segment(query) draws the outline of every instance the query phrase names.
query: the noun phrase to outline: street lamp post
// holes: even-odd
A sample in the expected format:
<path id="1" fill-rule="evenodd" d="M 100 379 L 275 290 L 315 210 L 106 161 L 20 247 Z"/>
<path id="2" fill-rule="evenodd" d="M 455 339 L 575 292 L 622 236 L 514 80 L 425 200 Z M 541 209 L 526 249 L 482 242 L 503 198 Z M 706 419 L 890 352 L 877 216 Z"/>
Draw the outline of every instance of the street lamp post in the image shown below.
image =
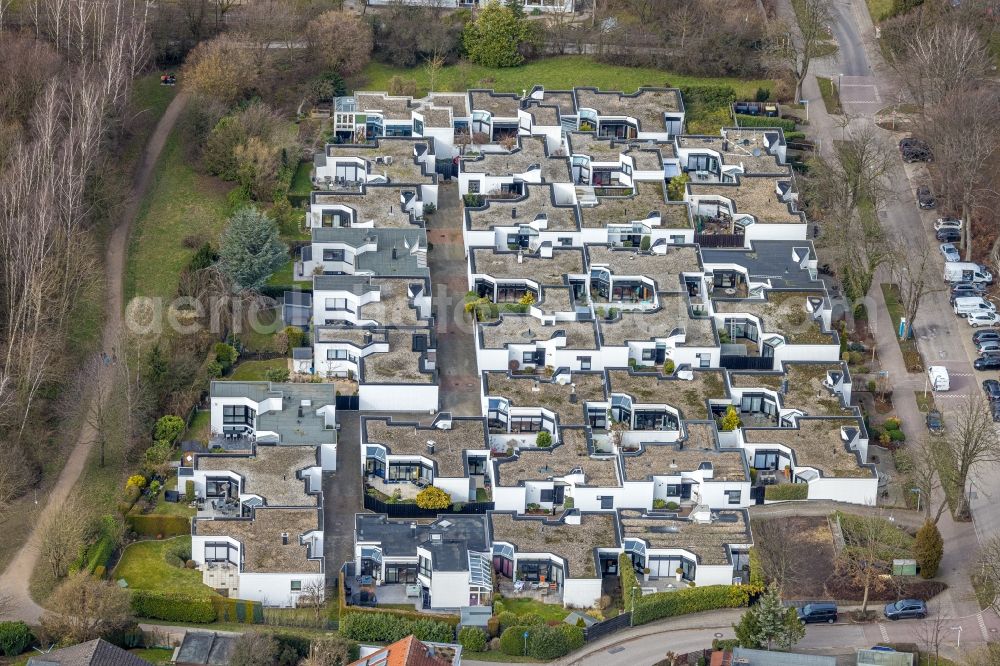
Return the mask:
<path id="1" fill-rule="evenodd" d="M 956 645 L 956 649 L 960 649 L 961 635 L 963 626 L 958 626 L 956 627 L 952 627 L 952 630 L 956 630 L 958 631 L 958 635 Z"/>
<path id="2" fill-rule="evenodd" d="M 911 492 L 916 493 L 918 498 L 917 501 L 917 510 L 919 514 L 921 503 L 921 498 L 922 494 L 920 489 L 918 488 L 910 488 Z"/>

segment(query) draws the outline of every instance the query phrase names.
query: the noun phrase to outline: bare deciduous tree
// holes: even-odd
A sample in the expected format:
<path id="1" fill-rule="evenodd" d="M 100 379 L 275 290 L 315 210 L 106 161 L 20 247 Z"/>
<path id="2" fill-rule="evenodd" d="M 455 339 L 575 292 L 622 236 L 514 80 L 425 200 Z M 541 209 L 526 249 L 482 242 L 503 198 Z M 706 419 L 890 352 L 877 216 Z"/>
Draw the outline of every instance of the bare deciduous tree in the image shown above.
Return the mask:
<path id="1" fill-rule="evenodd" d="M 913 327 L 924 299 L 927 294 L 942 290 L 940 275 L 934 273 L 934 254 L 931 250 L 931 246 L 922 244 L 916 256 L 898 240 L 894 243 L 890 259 L 892 270 L 899 288 L 900 301 L 906 321 L 903 333 L 904 337 L 909 337 L 912 333 Z"/>
<path id="2" fill-rule="evenodd" d="M 969 477 L 973 470 L 982 464 L 1000 462 L 1000 440 L 994 427 L 988 403 L 981 392 L 976 391 L 960 400 L 952 414 L 945 442 L 954 466 L 954 477 L 941 479 L 942 484 L 951 485 L 952 491 L 958 493 L 960 498 L 956 513 L 959 517 L 968 513 L 968 500 L 966 492 Z"/>
<path id="3" fill-rule="evenodd" d="M 881 561 L 881 557 L 886 548 L 887 538 L 886 522 L 880 511 L 855 516 L 856 525 L 852 533 L 852 541 L 848 543 L 842 552 L 839 561 L 840 569 L 850 577 L 863 591 L 861 612 L 866 613 L 870 593 L 880 582 L 880 577 L 885 571 L 885 563 Z"/>
<path id="4" fill-rule="evenodd" d="M 77 500 L 71 497 L 57 510 L 52 513 L 43 525 L 39 548 L 39 556 L 54 579 L 64 578 L 67 574 L 71 563 L 77 556 L 88 530 L 87 509 Z"/>
<path id="5" fill-rule="evenodd" d="M 771 27 L 770 45 L 772 53 L 779 63 L 791 71 L 795 79 L 795 100 L 802 99 L 802 87 L 808 75 L 811 62 L 820 52 L 821 45 L 827 36 L 827 30 L 831 20 L 828 0 L 802 0 L 799 12 L 797 12 L 798 28 L 779 22 L 773 23 Z"/>
<path id="6" fill-rule="evenodd" d="M 776 585 L 780 589 L 793 589 L 801 579 L 801 569 L 798 565 L 793 555 L 785 546 L 790 540 L 797 539 L 796 535 L 787 522 L 779 518 L 755 521 L 754 526 L 754 531 L 757 536 L 754 547 L 759 557 L 762 570 L 767 583 Z"/>
<path id="7" fill-rule="evenodd" d="M 92 577 L 84 571 L 71 577 L 56 590 L 51 599 L 51 606 L 61 612 L 47 613 L 42 619 L 42 625 L 48 637 L 60 641 L 75 643 L 89 641 L 128 627 L 133 621 L 129 593 L 112 582 Z"/>

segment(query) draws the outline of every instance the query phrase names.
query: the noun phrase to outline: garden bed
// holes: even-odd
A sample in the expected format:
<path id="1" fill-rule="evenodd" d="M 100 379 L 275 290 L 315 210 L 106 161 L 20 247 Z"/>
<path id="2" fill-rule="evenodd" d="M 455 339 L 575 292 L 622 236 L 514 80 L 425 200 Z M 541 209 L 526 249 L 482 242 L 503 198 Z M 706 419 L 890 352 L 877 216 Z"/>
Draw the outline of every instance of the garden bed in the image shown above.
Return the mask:
<path id="1" fill-rule="evenodd" d="M 882 283 L 880 286 L 885 300 L 888 311 L 894 327 L 894 331 L 898 331 L 900 322 L 903 315 L 903 307 L 899 299 L 899 286 L 895 284 Z M 923 371 L 924 367 L 922 358 L 917 348 L 916 341 L 912 338 L 904 340 L 899 339 L 898 335 L 894 335 L 901 351 L 908 372 L 917 373 Z"/>

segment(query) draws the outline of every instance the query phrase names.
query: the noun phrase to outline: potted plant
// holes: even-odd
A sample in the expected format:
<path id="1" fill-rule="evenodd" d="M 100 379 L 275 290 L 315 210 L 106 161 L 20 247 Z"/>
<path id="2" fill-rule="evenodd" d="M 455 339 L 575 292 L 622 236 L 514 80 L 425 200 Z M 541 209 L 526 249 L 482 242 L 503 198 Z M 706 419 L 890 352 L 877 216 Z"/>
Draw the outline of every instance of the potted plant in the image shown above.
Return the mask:
<path id="1" fill-rule="evenodd" d="M 681 567 L 677 567 L 675 571 L 676 580 L 679 582 L 682 580 L 683 574 L 683 570 Z"/>
<path id="2" fill-rule="evenodd" d="M 791 466 L 790 464 L 786 464 L 784 468 L 784 472 L 785 476 L 786 479 L 790 479 L 791 473 Z"/>
<path id="3" fill-rule="evenodd" d="M 644 582 L 648 582 L 651 570 L 647 567 L 646 567 L 642 569 L 643 577 Z"/>

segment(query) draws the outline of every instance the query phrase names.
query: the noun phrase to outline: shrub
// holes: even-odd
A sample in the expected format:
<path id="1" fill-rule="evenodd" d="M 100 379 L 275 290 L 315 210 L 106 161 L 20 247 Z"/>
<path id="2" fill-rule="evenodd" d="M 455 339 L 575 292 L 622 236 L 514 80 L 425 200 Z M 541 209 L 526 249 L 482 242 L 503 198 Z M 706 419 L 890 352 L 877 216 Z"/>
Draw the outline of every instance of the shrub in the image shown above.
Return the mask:
<path id="1" fill-rule="evenodd" d="M 808 498 L 808 484 L 800 483 L 789 484 L 770 485 L 765 488 L 765 499 L 774 501 L 797 500 L 803 500 Z"/>
<path id="2" fill-rule="evenodd" d="M 258 602 L 218 596 L 210 598 L 218 622 L 232 622 L 252 624 L 264 622 L 262 605 Z"/>
<path id="3" fill-rule="evenodd" d="M 748 554 L 749 566 L 749 581 L 751 585 L 765 587 L 765 579 L 759 551 L 755 547 L 751 547 Z"/>
<path id="4" fill-rule="evenodd" d="M 418 493 L 416 497 L 416 503 L 418 507 L 426 509 L 446 509 L 450 507 L 452 502 L 450 495 L 445 491 L 434 486 L 429 486 Z"/>
<path id="5" fill-rule="evenodd" d="M 529 655 L 537 659 L 546 660 L 556 659 L 582 647 L 585 643 L 583 628 L 562 623 L 551 627 L 547 626 L 536 630 L 530 630 L 529 639 Z"/>
<path id="6" fill-rule="evenodd" d="M 287 339 L 289 349 L 301 347 L 305 344 L 305 334 L 303 330 L 296 326 L 288 326 L 283 329 L 283 332 Z"/>
<path id="7" fill-rule="evenodd" d="M 92 546 L 88 550 L 88 555 L 87 570 L 95 574 L 98 567 L 106 569 L 108 563 L 115 549 L 115 542 L 111 537 L 105 534 Z"/>
<path id="8" fill-rule="evenodd" d="M 748 603 L 750 594 L 753 590 L 752 586 L 716 585 L 717 586 L 692 587 L 681 589 L 674 592 L 663 592 L 646 595 L 636 600 L 633 616 L 633 623 L 637 625 L 668 617 L 716 609 L 745 607 Z"/>
<path id="9" fill-rule="evenodd" d="M 497 638 L 492 638 L 489 642 L 489 650 L 496 652 L 500 651 L 500 640 L 497 636 Z"/>
<path id="10" fill-rule="evenodd" d="M 889 436 L 890 441 L 895 442 L 904 442 L 906 439 L 905 433 L 900 430 L 890 430 L 886 431 Z"/>
<path id="11" fill-rule="evenodd" d="M 777 118 L 762 116 L 753 116 L 741 114 L 735 114 L 736 124 L 741 127 L 757 127 L 770 128 L 777 127 L 787 132 L 795 130 L 796 124 L 794 120 L 782 118 Z"/>
<path id="12" fill-rule="evenodd" d="M 672 375 L 675 370 L 675 363 L 669 359 L 664 362 L 663 369 L 663 375 Z"/>
<path id="13" fill-rule="evenodd" d="M 896 417 L 891 417 L 886 419 L 883 425 L 886 430 L 900 430 L 901 426 L 901 420 Z"/>
<path id="14" fill-rule="evenodd" d="M 180 594 L 139 590 L 134 590 L 131 594 L 131 604 L 134 614 L 139 617 L 158 619 L 174 622 L 207 623 L 215 622 L 217 616 L 210 598 L 194 598 Z"/>
<path id="15" fill-rule="evenodd" d="M 536 446 L 542 448 L 546 448 L 551 446 L 552 442 L 552 436 L 548 431 L 542 430 L 536 435 Z"/>
<path id="16" fill-rule="evenodd" d="M 490 639 L 497 637 L 500 633 L 499 629 L 500 625 L 499 619 L 495 616 L 491 616 L 487 621 L 487 633 Z"/>
<path id="17" fill-rule="evenodd" d="M 636 600 L 642 596 L 642 591 L 630 557 L 627 553 L 621 553 L 619 556 L 618 566 L 620 585 L 625 606 L 628 608 L 633 601 L 633 593 Z"/>
<path id="18" fill-rule="evenodd" d="M 914 544 L 914 554 L 920 569 L 920 576 L 925 579 L 935 578 L 943 555 L 943 540 L 937 527 L 932 521 L 926 521 L 922 527 L 917 532 Z"/>
<path id="19" fill-rule="evenodd" d="M 232 367 L 238 357 L 238 353 L 234 346 L 224 343 L 219 342 L 214 347 L 215 359 L 224 370 Z"/>
<path id="20" fill-rule="evenodd" d="M 667 510 L 674 511 L 678 510 L 681 506 L 676 502 L 670 501 L 666 503 L 666 507 L 665 507 Z"/>
<path id="21" fill-rule="evenodd" d="M 640 250 L 645 251 L 649 251 L 651 244 L 651 237 L 645 235 L 641 238 L 640 245 Z"/>
<path id="22" fill-rule="evenodd" d="M 145 476 L 140 474 L 136 474 L 129 477 L 127 481 L 126 488 L 127 490 L 133 488 L 141 489 L 145 487 L 147 481 Z"/>
<path id="23" fill-rule="evenodd" d="M 275 383 L 283 383 L 289 380 L 290 373 L 287 367 L 274 367 L 265 369 L 264 376 L 265 380 Z"/>
<path id="24" fill-rule="evenodd" d="M 174 415 L 165 415 L 156 421 L 154 428 L 153 435 L 154 440 L 162 440 L 167 442 L 172 445 L 184 430 L 185 426 L 183 419 Z"/>
<path id="25" fill-rule="evenodd" d="M 519 622 L 519 618 L 515 613 L 508 611 L 501 611 L 495 616 L 498 621 L 498 629 L 497 634 L 500 635 L 507 629 L 520 623 Z"/>
<path id="26" fill-rule="evenodd" d="M 506 629 L 502 634 L 499 640 L 499 648 L 502 653 L 511 656 L 525 656 L 525 640 L 523 636 L 524 632 L 528 630 L 527 626 L 516 625 Z"/>
<path id="27" fill-rule="evenodd" d="M 735 406 L 729 405 L 726 412 L 721 421 L 719 428 L 723 431 L 733 431 L 737 429 L 741 426 L 741 420 Z"/>
<path id="28" fill-rule="evenodd" d="M 486 634 L 480 627 L 465 627 L 458 633 L 458 640 L 466 652 L 481 652 L 485 651 L 487 639 Z"/>
<path id="29" fill-rule="evenodd" d="M 661 510 L 666 509 L 666 500 L 660 499 L 654 499 L 652 503 L 653 510 Z"/>
<path id="30" fill-rule="evenodd" d="M 454 641 L 454 630 L 451 624 L 430 619 L 412 619 L 405 616 L 384 612 L 352 612 L 340 617 L 339 631 L 345 637 L 361 642 L 394 642 L 412 634 L 422 641 L 449 642 Z"/>
<path id="31" fill-rule="evenodd" d="M 221 365 L 218 361 L 212 360 L 206 364 L 206 373 L 209 378 L 217 378 L 222 375 L 223 369 Z"/>
<path id="32" fill-rule="evenodd" d="M 190 519 L 182 516 L 155 514 L 139 514 L 127 516 L 127 522 L 129 529 L 139 535 L 155 537 L 160 536 L 164 537 L 190 535 L 191 531 Z"/>
<path id="33" fill-rule="evenodd" d="M 21 654 L 33 643 L 34 637 L 29 627 L 24 622 L 18 621 L 7 621 L 5 622 L 0 622 L 0 653 L 8 657 L 13 657 Z"/>
<path id="34" fill-rule="evenodd" d="M 196 498 L 195 484 L 193 480 L 189 479 L 185 481 L 185 489 L 184 498 L 186 502 L 194 502 Z"/>

